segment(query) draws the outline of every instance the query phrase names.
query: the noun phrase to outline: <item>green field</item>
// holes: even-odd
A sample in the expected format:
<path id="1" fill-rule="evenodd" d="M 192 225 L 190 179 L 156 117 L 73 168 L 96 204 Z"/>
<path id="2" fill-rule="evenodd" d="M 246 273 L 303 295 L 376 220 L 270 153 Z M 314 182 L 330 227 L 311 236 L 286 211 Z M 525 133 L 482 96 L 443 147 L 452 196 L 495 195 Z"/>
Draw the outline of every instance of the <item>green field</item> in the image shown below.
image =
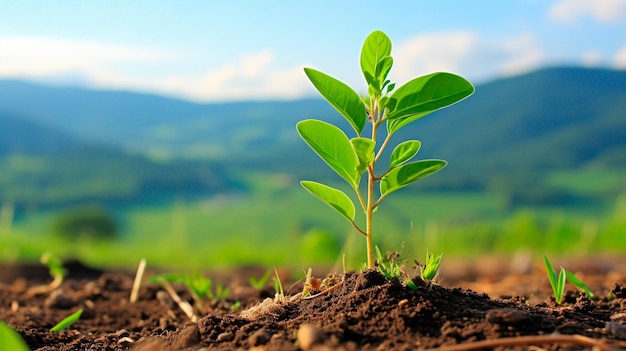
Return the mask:
<path id="1" fill-rule="evenodd" d="M 51 252 L 64 258 L 76 258 L 93 265 L 132 267 L 143 257 L 153 266 L 198 268 L 250 264 L 274 266 L 284 265 L 300 267 L 335 264 L 345 255 L 349 267 L 357 268 L 364 257 L 364 239 L 350 224 L 311 196 L 293 181 L 276 175 L 256 175 L 249 180 L 255 190 L 251 193 L 226 194 L 191 200 L 175 200 L 158 204 L 120 207 L 112 210 L 122 231 L 117 240 L 98 240 L 85 236 L 72 240 L 61 240 L 51 234 L 51 224 L 63 210 L 32 211 L 15 222 L 8 221 L 6 213 L 0 223 L 0 261 L 36 261 L 43 252 Z M 375 241 L 384 250 L 400 249 L 404 242 L 404 255 L 421 259 L 425 249 L 444 252 L 448 256 L 468 257 L 510 253 L 522 249 L 549 254 L 583 255 L 592 252 L 626 252 L 626 193 L 606 192 L 620 185 L 621 179 L 613 174 L 582 171 L 577 173 L 554 173 L 548 179 L 552 186 L 562 188 L 574 193 L 597 194 L 594 201 L 578 201 L 565 205 L 510 206 L 498 193 L 476 192 L 430 192 L 413 189 L 397 193 L 382 204 L 375 218 Z M 590 184 L 589 179 L 604 179 L 602 185 Z"/>

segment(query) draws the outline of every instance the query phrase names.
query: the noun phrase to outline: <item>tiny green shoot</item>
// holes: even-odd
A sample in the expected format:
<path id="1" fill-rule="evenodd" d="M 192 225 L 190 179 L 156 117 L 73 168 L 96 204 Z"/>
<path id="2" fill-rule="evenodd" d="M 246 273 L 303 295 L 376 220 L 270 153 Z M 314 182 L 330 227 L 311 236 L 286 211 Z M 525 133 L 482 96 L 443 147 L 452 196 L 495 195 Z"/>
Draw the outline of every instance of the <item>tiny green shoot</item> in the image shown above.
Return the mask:
<path id="1" fill-rule="evenodd" d="M 561 304 L 563 300 L 565 289 L 565 285 L 567 280 L 583 291 L 590 299 L 594 299 L 594 295 L 588 286 L 584 283 L 577 277 L 571 272 L 567 271 L 563 268 L 561 268 L 558 275 L 554 269 L 547 256 L 544 256 L 544 261 L 549 281 L 552 288 L 555 300 L 557 304 Z"/>
<path id="2" fill-rule="evenodd" d="M 5 323 L 0 320 L 0 350 L 23 351 L 31 351 L 27 345 L 22 338 L 19 333 Z"/>
<path id="3" fill-rule="evenodd" d="M 435 256 L 431 251 L 430 253 L 427 249 L 426 254 L 426 261 L 425 265 L 421 269 L 421 276 L 423 280 L 427 281 L 431 281 L 436 277 L 442 258 L 442 253 Z"/>
<path id="4" fill-rule="evenodd" d="M 63 330 L 65 329 L 77 321 L 81 316 L 83 312 L 83 309 L 80 309 L 68 316 L 62 320 L 60 322 L 50 329 L 50 331 L 54 332 L 58 332 Z"/>
<path id="5" fill-rule="evenodd" d="M 284 291 L 280 277 L 276 268 L 274 268 L 275 275 L 273 278 L 274 289 L 276 293 L 275 294 L 275 301 L 277 302 L 284 303 L 285 301 L 285 296 Z"/>
<path id="6" fill-rule="evenodd" d="M 366 238 L 367 269 L 375 268 L 375 253 L 373 239 L 373 216 L 381 202 L 390 194 L 446 167 L 447 161 L 437 159 L 409 162 L 419 151 L 422 142 L 415 140 L 408 140 L 396 145 L 390 155 L 388 168 L 380 173 L 376 167 L 392 136 L 402 128 L 431 113 L 465 99 L 474 92 L 473 84 L 461 77 L 450 73 L 438 72 L 415 78 L 396 89 L 396 84 L 387 78 L 393 64 L 391 53 L 392 43 L 385 33 L 375 30 L 366 38 L 361 51 L 360 64 L 367 86 L 368 96 L 362 96 L 346 84 L 326 74 L 311 68 L 305 68 L 305 73 L 315 88 L 347 121 L 354 131 L 354 137 L 350 139 L 340 128 L 321 120 L 309 119 L 297 122 L 297 131 L 306 144 L 335 172 L 349 184 L 356 196 L 358 205 L 365 215 L 364 223 L 359 224 L 355 221 L 356 207 L 352 199 L 341 190 L 313 181 L 302 181 L 301 185 L 309 192 L 350 222 L 355 229 Z M 368 122 L 371 126 L 371 137 L 366 137 L 361 133 Z M 375 195 L 375 183 L 379 183 L 379 195 Z M 379 128 L 384 125 L 386 130 L 379 134 Z"/>
<path id="7" fill-rule="evenodd" d="M 560 273 L 559 271 L 558 277 L 550 262 L 546 256 L 544 256 L 544 260 L 548 276 L 549 281 L 553 291 L 553 294 L 557 303 L 557 304 L 561 304 L 563 299 L 564 291 L 565 287 L 566 277 L 565 269 L 561 267 Z"/>
<path id="8" fill-rule="evenodd" d="M 264 288 L 268 281 L 271 276 L 271 270 L 268 269 L 262 276 L 257 279 L 256 277 L 252 276 L 249 277 L 248 281 L 252 287 L 256 289 L 257 290 L 261 290 Z"/>
<path id="9" fill-rule="evenodd" d="M 187 288 L 191 294 L 197 307 L 202 310 L 203 306 L 203 302 L 205 299 L 214 300 L 225 300 L 230 292 L 230 289 L 226 288 L 220 283 L 215 284 L 210 278 L 196 272 L 192 274 L 167 273 L 155 275 L 150 277 L 149 281 L 158 283 L 162 283 L 162 280 L 167 281 L 169 283 L 183 283 Z"/>
<path id="10" fill-rule="evenodd" d="M 381 273 L 388 279 L 400 277 L 401 275 L 401 270 L 399 264 L 396 262 L 400 255 L 398 252 L 389 253 L 385 258 L 382 254 L 378 246 L 375 246 L 376 258 L 376 266 Z"/>

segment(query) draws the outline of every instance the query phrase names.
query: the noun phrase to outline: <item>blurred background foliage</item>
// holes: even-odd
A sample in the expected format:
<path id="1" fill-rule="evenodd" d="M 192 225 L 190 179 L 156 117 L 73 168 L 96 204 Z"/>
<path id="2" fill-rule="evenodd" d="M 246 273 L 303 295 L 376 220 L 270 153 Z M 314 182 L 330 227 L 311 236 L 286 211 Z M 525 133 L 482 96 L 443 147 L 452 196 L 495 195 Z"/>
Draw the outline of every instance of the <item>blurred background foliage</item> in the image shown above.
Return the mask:
<path id="1" fill-rule="evenodd" d="M 365 244 L 352 227 L 301 189 L 298 180 L 309 179 L 344 186 L 296 135 L 295 122 L 312 117 L 337 122 L 342 118 L 321 99 L 201 104 L 143 94 L 41 86 L 20 81 L 0 80 L 0 261 L 35 261 L 45 251 L 97 265 L 131 267 L 144 257 L 154 265 L 188 267 L 250 264 L 273 265 L 330 265 L 341 261 L 344 254 L 351 267 L 359 267 Z M 450 165 L 440 173 L 394 195 L 378 210 L 376 234 L 378 245 L 387 250 L 399 249 L 405 242 L 405 254 L 418 259 L 427 249 L 464 257 L 488 254 L 508 254 L 519 250 L 574 255 L 626 251 L 626 72 L 568 67 L 556 67 L 479 85 L 474 96 L 459 104 L 426 117 L 404 131 L 396 140 L 419 139 L 423 146 L 417 158 L 444 158 Z"/>

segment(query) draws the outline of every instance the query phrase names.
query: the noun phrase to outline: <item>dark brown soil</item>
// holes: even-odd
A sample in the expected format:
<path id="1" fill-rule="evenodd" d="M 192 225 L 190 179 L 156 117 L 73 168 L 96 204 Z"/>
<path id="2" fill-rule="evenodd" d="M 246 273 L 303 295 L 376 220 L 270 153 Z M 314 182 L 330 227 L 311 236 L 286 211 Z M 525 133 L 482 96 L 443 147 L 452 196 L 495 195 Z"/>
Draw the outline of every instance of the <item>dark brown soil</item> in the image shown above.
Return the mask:
<path id="1" fill-rule="evenodd" d="M 445 263 L 441 273 L 443 279 L 437 284 L 421 284 L 415 292 L 396 279 L 389 280 L 374 271 L 336 275 L 334 282 L 324 282 L 333 288 L 316 297 L 304 299 L 299 297 L 303 282 L 290 286 L 284 300 L 276 302 L 270 284 L 260 291 L 251 287 L 247 281 L 250 275 L 260 276 L 264 271 L 244 269 L 212 274 L 232 288 L 226 301 L 208 301 L 194 323 L 157 284 L 143 283 L 137 302 L 130 304 L 129 299 L 134 274 L 91 270 L 75 263 L 67 265 L 70 275 L 59 288 L 50 293 L 32 294 L 32 288 L 50 282 L 45 267 L 31 266 L 0 266 L 0 319 L 18 331 L 32 350 L 195 350 L 410 350 L 436 348 L 440 350 L 496 349 L 539 350 L 602 350 L 626 348 L 626 273 L 624 261 L 600 259 L 556 263 L 576 272 L 598 296 L 593 300 L 569 285 L 565 303 L 555 305 L 544 270 L 538 265 L 511 266 L 509 262 L 500 259 L 492 261 Z M 56 323 L 79 308 L 84 310 L 83 316 L 66 330 L 54 333 L 48 330 Z M 183 286 L 173 286 L 184 301 L 194 302 Z"/>

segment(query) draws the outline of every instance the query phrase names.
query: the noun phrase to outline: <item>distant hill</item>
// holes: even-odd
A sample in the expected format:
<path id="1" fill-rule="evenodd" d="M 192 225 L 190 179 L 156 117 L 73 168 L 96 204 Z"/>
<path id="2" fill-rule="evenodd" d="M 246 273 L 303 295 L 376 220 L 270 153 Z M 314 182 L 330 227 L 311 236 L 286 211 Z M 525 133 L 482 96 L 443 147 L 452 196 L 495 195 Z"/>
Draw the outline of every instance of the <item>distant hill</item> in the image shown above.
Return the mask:
<path id="1" fill-rule="evenodd" d="M 15 153 L 38 154 L 38 155 L 49 154 L 77 147 L 79 143 L 77 139 L 69 134 L 58 131 L 48 127 L 42 126 L 36 123 L 23 118 L 7 114 L 0 113 L 0 156 Z"/>
<path id="2" fill-rule="evenodd" d="M 226 170 L 248 168 L 289 173 L 299 177 L 305 174 L 320 177 L 329 174 L 318 159 L 299 138 L 295 130 L 296 121 L 306 118 L 317 118 L 333 122 L 347 129 L 347 124 L 323 99 L 213 104 L 199 104 L 148 94 L 53 87 L 0 79 L 0 148 L 6 152 L 75 149 L 74 141 L 80 140 L 142 155 L 158 161 L 199 160 L 192 168 L 177 168 L 181 179 L 187 179 L 179 173 L 203 164 Z M 537 173 L 550 169 L 577 168 L 591 165 L 626 169 L 626 71 L 566 67 L 555 67 L 479 85 L 475 94 L 463 102 L 428 116 L 404 129 L 392 139 L 390 147 L 407 138 L 422 140 L 421 158 L 445 158 L 450 164 L 430 185 L 461 188 L 490 187 L 495 177 L 520 189 L 536 181 Z M 37 146 L 15 135 L 27 135 Z M 133 162 L 149 162 L 141 157 Z"/>

